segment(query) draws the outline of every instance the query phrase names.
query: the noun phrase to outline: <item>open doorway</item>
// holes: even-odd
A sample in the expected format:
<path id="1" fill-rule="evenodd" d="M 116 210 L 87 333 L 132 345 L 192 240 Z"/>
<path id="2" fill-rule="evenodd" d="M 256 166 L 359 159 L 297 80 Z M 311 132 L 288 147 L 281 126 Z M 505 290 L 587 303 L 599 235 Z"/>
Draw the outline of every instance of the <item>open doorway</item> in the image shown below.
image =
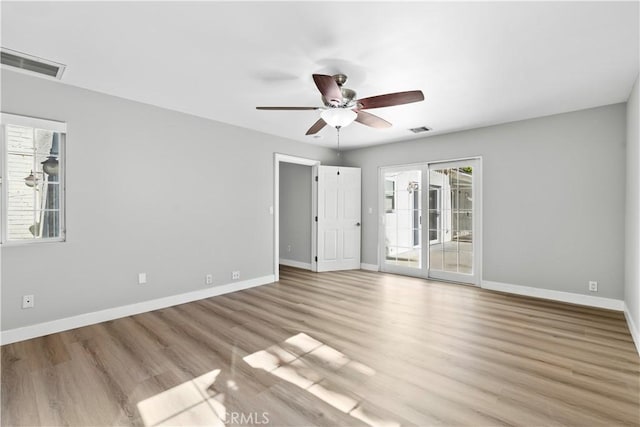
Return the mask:
<path id="1" fill-rule="evenodd" d="M 275 153 L 275 171 L 274 194 L 274 269 L 275 281 L 279 280 L 279 268 L 280 264 L 316 271 L 315 253 L 316 241 L 316 224 L 313 219 L 316 211 L 316 196 L 312 178 L 313 166 L 319 165 L 320 161 Z"/>
<path id="2" fill-rule="evenodd" d="M 280 243 L 279 258 L 279 264 L 311 270 L 312 248 L 312 219 L 314 215 L 312 211 L 312 166 L 284 162 L 280 164 L 279 203 L 279 239 Z"/>

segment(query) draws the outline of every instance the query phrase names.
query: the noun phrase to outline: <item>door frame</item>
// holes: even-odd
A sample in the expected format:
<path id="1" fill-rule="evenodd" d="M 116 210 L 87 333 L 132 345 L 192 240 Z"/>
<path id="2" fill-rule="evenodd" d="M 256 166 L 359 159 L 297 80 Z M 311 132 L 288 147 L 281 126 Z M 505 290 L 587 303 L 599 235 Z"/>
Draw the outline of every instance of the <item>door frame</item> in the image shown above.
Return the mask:
<path id="1" fill-rule="evenodd" d="M 273 212 L 274 220 L 274 277 L 275 281 L 279 281 L 279 261 L 280 257 L 279 252 L 280 245 L 279 232 L 279 203 L 280 193 L 279 189 L 280 185 L 280 163 L 290 163 L 314 167 L 322 163 L 318 160 L 299 157 L 278 153 L 274 153 L 274 204 L 271 208 Z M 317 263 L 315 262 L 316 244 L 316 229 L 317 225 L 315 221 L 311 220 L 311 256 L 310 263 L 312 271 L 317 271 Z M 312 177 L 311 181 L 312 199 L 312 215 L 315 215 L 317 208 L 317 190 Z"/>

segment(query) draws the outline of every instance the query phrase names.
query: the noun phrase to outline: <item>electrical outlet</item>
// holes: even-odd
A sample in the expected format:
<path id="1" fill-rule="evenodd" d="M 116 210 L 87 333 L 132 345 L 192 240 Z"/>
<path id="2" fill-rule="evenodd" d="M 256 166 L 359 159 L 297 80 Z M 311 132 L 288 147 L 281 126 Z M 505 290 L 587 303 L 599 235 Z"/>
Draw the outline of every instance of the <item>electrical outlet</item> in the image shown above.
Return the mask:
<path id="1" fill-rule="evenodd" d="M 138 283 L 141 284 L 146 284 L 147 282 L 147 278 L 146 273 L 139 273 L 138 278 Z"/>
<path id="2" fill-rule="evenodd" d="M 236 280 L 240 279 L 240 272 L 238 271 L 233 271 L 232 274 L 232 280 Z"/>
<path id="3" fill-rule="evenodd" d="M 205 279 L 205 284 L 210 285 L 214 284 L 213 283 L 213 275 L 211 274 L 206 274 Z"/>
<path id="4" fill-rule="evenodd" d="M 596 281 L 589 281 L 589 291 L 592 292 L 597 292 L 598 290 L 598 282 Z"/>
<path id="5" fill-rule="evenodd" d="M 30 308 L 34 308 L 35 301 L 34 300 L 34 295 L 24 295 L 23 297 L 22 304 L 22 308 L 25 309 Z"/>

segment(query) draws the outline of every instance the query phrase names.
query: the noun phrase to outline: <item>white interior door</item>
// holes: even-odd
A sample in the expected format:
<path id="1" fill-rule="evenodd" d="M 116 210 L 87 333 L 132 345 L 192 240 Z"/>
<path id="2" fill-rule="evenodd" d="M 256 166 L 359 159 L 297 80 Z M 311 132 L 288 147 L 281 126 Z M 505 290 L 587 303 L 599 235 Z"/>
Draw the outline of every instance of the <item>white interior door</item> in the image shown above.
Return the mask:
<path id="1" fill-rule="evenodd" d="M 329 166 L 316 166 L 317 188 L 318 199 L 317 208 L 317 272 L 356 269 L 360 268 L 361 211 L 361 168 L 356 168 Z"/>

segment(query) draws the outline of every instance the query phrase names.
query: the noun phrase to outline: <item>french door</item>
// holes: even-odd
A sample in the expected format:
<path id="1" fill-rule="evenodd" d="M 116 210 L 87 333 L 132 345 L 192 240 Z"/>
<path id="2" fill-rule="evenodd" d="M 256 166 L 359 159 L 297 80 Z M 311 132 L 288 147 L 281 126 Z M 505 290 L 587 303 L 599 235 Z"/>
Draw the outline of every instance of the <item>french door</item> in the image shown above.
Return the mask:
<path id="1" fill-rule="evenodd" d="M 479 158 L 458 161 L 433 163 L 403 167 L 383 168 L 381 172 L 382 190 L 382 214 L 380 231 L 381 241 L 381 271 L 473 284 L 480 284 L 480 230 L 480 196 L 481 182 Z"/>

